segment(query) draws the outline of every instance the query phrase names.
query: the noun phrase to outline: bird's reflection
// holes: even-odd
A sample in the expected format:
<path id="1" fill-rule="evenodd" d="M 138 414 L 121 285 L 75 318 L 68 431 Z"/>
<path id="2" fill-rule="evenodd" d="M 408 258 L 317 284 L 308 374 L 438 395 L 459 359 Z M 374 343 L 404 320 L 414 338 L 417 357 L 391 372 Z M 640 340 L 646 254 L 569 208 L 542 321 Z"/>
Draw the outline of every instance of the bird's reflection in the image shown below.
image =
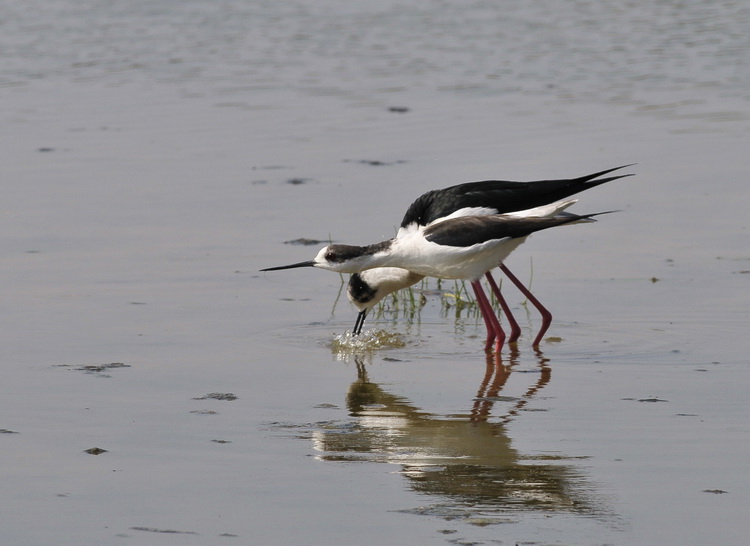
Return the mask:
<path id="1" fill-rule="evenodd" d="M 499 359 L 488 353 L 487 358 L 485 375 L 480 386 L 471 411 L 471 422 L 487 421 L 495 402 L 500 399 L 500 392 L 506 384 L 513 370 L 518 364 L 518 353 L 513 351 L 507 365 Z M 519 413 L 537 393 L 549 383 L 551 378 L 551 369 L 548 364 L 548 359 L 544 358 L 541 352 L 537 352 L 539 378 L 535 383 L 531 384 L 523 395 L 519 397 L 514 405 L 498 418 L 503 425 L 519 414 Z"/>
<path id="2" fill-rule="evenodd" d="M 370 379 L 363 359 L 356 356 L 357 376 L 345 398 L 352 420 L 346 424 L 328 423 L 319 426 L 313 434 L 314 445 L 321 460 L 383 462 L 401 465 L 401 472 L 413 490 L 437 497 L 437 505 L 445 509 L 449 500 L 452 508 L 472 506 L 474 510 L 490 508 L 494 512 L 512 510 L 559 511 L 593 513 L 601 509 L 592 500 L 592 488 L 570 458 L 562 456 L 526 457 L 513 448 L 507 425 L 519 415 L 532 398 L 551 381 L 551 369 L 546 359 L 538 352 L 534 370 L 518 373 L 534 379 L 522 395 L 515 397 L 501 396 L 501 392 L 519 365 L 518 355 L 505 362 L 492 355 L 487 356 L 486 369 L 468 415 L 436 415 L 420 409 L 404 397 L 392 394 Z M 503 406 L 504 410 L 493 413 L 495 406 Z"/>

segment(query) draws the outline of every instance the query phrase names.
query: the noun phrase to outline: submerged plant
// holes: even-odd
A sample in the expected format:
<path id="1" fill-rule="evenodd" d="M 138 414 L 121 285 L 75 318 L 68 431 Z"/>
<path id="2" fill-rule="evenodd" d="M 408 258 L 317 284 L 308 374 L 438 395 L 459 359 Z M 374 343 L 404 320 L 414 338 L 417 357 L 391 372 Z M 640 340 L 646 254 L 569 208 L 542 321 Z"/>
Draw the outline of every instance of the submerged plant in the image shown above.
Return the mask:
<path id="1" fill-rule="evenodd" d="M 457 319 L 465 313 L 474 318 L 481 316 L 479 306 L 473 293 L 469 291 L 464 280 L 453 280 L 450 288 L 446 287 L 451 281 L 445 279 L 425 277 L 419 284 L 394 292 L 380 302 L 373 310 L 373 316 L 380 320 L 404 320 L 409 324 L 413 324 L 426 304 L 428 295 L 436 295 L 440 297 L 442 315 L 447 317 L 451 310 Z M 499 312 L 501 308 L 494 294 L 491 290 L 489 294 L 491 306 Z M 530 270 L 528 286 L 530 289 L 533 279 L 533 259 L 530 257 Z M 528 313 L 528 300 L 524 299 L 520 304 Z M 499 279 L 498 285 L 502 289 L 502 279 Z"/>

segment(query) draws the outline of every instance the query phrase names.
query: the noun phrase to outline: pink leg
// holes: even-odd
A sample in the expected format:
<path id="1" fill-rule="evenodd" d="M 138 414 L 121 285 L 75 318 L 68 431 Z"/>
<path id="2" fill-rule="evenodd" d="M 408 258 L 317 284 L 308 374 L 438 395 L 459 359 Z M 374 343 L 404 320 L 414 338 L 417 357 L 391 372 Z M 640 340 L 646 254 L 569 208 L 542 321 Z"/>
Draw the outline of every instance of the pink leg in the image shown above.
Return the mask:
<path id="1" fill-rule="evenodd" d="M 486 277 L 493 292 L 500 305 L 503 312 L 507 318 L 511 329 L 510 334 L 507 340 L 509 344 L 516 342 L 521 333 L 521 329 L 511 312 L 510 308 L 502 294 L 497 284 L 488 270 Z"/>
<path id="2" fill-rule="evenodd" d="M 477 296 L 477 301 L 480 307 L 480 311 L 486 327 L 487 331 L 487 338 L 485 348 L 488 352 L 491 348 L 496 336 L 495 329 L 492 323 L 484 311 L 484 308 L 480 300 L 479 296 Z M 478 293 L 472 282 L 472 288 L 474 288 L 475 295 Z"/>
<path id="3" fill-rule="evenodd" d="M 532 346 L 537 348 L 551 323 L 552 319 L 552 315 L 547 308 L 542 305 L 539 301 L 521 282 L 502 262 L 499 266 L 501 270 L 508 278 L 524 295 L 536 308 L 540 313 L 542 317 L 542 325 L 539 332 L 534 340 Z"/>
<path id="4" fill-rule="evenodd" d="M 496 351 L 500 353 L 506 336 L 499 322 L 479 281 L 474 279 L 471 284 L 476 296 L 479 306 L 487 327 L 488 333 L 487 341 L 484 349 L 488 351 L 492 348 L 492 342 L 496 340 Z"/>

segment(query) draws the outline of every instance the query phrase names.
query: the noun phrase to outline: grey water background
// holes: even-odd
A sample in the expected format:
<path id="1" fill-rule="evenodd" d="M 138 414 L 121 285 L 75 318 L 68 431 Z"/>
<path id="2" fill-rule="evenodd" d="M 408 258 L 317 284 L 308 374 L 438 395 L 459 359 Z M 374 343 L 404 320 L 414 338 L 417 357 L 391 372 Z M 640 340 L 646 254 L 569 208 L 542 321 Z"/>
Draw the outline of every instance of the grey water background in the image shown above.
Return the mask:
<path id="1" fill-rule="evenodd" d="M 52 1 L 0 2 L 0 91 L 2 342 L 0 400 L 0 543 L 4 544 L 462 544 L 743 544 L 748 534 L 750 435 L 748 416 L 750 293 L 748 146 L 750 123 L 750 6 L 742 2 L 451 2 Z M 318 248 L 283 244 L 301 237 L 365 244 L 391 236 L 409 202 L 428 189 L 488 178 L 525 180 L 576 176 L 635 161 L 634 176 L 584 193 L 573 211 L 622 210 L 595 223 L 536 234 L 507 261 L 556 316 L 539 355 L 528 347 L 539 319 L 509 287 L 507 294 L 524 327 L 518 354 L 487 360 L 483 352 L 483 322 L 471 313 L 446 312 L 432 293 L 416 318 L 396 312 L 368 323 L 394 340 L 377 349 L 336 343 L 356 316 L 342 295 L 339 275 L 309 269 L 262 275 L 257 269 L 311 258 Z"/>

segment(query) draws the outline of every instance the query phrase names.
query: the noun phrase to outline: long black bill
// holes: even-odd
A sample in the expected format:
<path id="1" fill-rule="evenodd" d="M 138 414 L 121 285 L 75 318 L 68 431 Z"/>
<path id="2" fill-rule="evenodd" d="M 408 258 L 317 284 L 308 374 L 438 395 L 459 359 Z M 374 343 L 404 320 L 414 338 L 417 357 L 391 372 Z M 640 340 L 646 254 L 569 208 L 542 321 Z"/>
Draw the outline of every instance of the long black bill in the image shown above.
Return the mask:
<path id="1" fill-rule="evenodd" d="M 273 267 L 263 269 L 259 270 L 262 272 L 280 270 L 295 268 L 306 267 L 311 267 L 315 265 L 315 261 L 304 261 L 306 262 L 301 262 L 289 265 Z"/>
<path id="2" fill-rule="evenodd" d="M 360 311 L 358 315 L 354 326 L 352 331 L 352 335 L 355 336 L 361 335 L 360 334 L 363 326 L 367 315 L 367 309 L 363 309 L 365 310 Z"/>

